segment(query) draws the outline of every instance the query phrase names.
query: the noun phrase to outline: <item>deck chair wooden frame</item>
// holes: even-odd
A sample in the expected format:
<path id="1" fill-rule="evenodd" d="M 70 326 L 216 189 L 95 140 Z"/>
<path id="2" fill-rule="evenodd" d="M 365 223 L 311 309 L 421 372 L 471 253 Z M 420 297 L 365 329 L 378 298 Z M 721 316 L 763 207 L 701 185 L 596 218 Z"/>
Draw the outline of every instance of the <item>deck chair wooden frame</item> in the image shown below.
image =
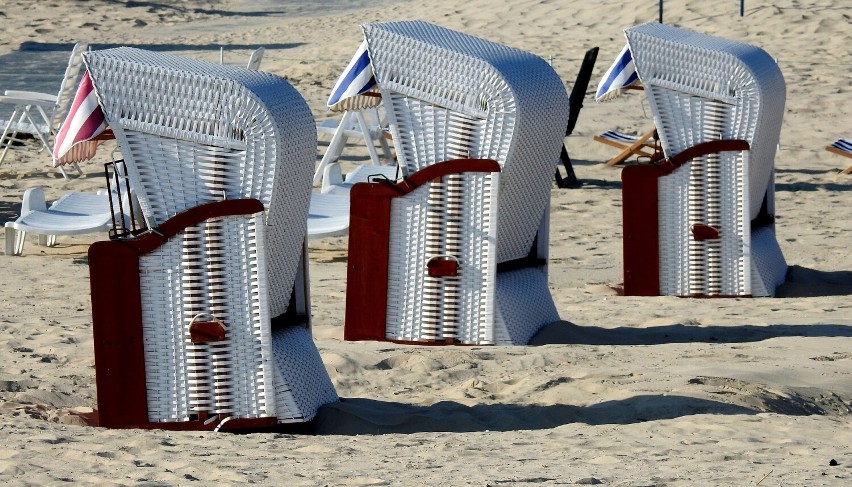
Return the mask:
<path id="1" fill-rule="evenodd" d="M 839 139 L 832 144 L 826 147 L 827 152 L 828 151 L 848 158 L 852 158 L 852 141 L 845 139 Z M 852 174 L 852 165 L 841 171 L 841 174 Z"/>
<path id="2" fill-rule="evenodd" d="M 592 136 L 595 141 L 620 149 L 620 152 L 608 161 L 606 165 L 612 167 L 622 163 L 632 156 L 637 156 L 653 158 L 657 152 L 655 138 L 656 129 L 652 129 L 647 132 L 639 136 L 632 136 L 614 131 L 608 131 L 600 135 Z"/>

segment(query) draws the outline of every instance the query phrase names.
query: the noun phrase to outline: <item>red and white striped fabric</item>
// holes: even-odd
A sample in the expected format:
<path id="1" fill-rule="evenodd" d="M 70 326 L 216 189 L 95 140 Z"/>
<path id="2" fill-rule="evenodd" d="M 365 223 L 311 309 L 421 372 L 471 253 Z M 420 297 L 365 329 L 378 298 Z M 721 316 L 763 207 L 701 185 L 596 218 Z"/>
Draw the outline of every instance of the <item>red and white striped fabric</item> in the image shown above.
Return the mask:
<path id="1" fill-rule="evenodd" d="M 102 133 L 107 127 L 104 114 L 98 102 L 89 73 L 85 72 L 77 91 L 70 110 L 55 139 L 53 158 L 54 166 L 86 161 L 94 157 L 100 141 L 91 140 Z"/>

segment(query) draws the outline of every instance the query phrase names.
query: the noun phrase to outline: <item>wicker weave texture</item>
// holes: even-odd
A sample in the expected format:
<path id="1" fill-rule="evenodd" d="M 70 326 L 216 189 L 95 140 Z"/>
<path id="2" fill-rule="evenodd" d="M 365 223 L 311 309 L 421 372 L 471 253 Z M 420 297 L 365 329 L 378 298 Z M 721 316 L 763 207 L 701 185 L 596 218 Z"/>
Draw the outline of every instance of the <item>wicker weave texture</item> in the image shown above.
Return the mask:
<path id="1" fill-rule="evenodd" d="M 496 264 L 528 256 L 549 203 L 553 163 L 558 160 L 568 116 L 568 98 L 562 83 L 547 63 L 531 54 L 423 22 L 414 21 L 364 25 L 364 33 L 380 91 L 384 100 L 400 166 L 409 174 L 440 162 L 453 159 L 478 158 L 496 160 L 502 168 L 499 174 L 464 173 L 444 177 L 393 201 L 391 213 L 387 338 L 406 341 L 450 341 L 471 344 L 524 343 L 544 323 L 522 316 L 530 298 L 553 306 L 546 281 L 507 280 L 501 287 Z M 432 276 L 426 271 L 429 260 L 443 258 L 458 261 L 458 276 Z M 507 297 L 502 309 L 509 321 L 497 323 L 497 289 Z M 507 332 L 507 328 L 518 327 L 532 332 Z M 548 314 L 548 323 L 556 315 L 555 310 Z M 545 268 L 533 270 L 546 276 Z"/>
<path id="2" fill-rule="evenodd" d="M 279 422 L 299 422 L 313 419 L 318 408 L 322 405 L 338 401 L 338 396 L 313 341 L 310 331 L 303 327 L 294 326 L 286 328 L 273 330 L 272 345 L 275 368 L 275 392 L 277 408 L 277 415 Z"/>
<path id="3" fill-rule="evenodd" d="M 755 268 L 753 260 L 758 253 L 769 252 L 774 255 L 759 255 L 760 260 L 780 265 L 780 270 L 769 271 L 773 275 L 785 272 L 786 266 L 777 244 L 755 246 L 750 233 L 750 221 L 757 216 L 766 195 L 770 214 L 774 214 L 774 159 L 784 109 L 785 83 L 777 65 L 767 53 L 757 47 L 655 23 L 628 28 L 626 33 L 637 71 L 646 91 L 664 152 L 669 157 L 700 143 L 720 139 L 742 139 L 750 143 L 749 152 L 712 154 L 694 159 L 668 176 L 661 178 L 659 187 L 660 269 L 661 294 L 690 295 L 772 295 L 775 287 L 752 286 L 768 277 L 754 274 L 767 271 Z M 692 230 L 695 225 L 708 225 L 719 230 L 720 239 L 700 240 L 693 238 Z"/>
<path id="4" fill-rule="evenodd" d="M 127 166 L 131 183 L 136 189 L 146 222 L 152 228 L 179 212 L 206 202 L 238 198 L 257 198 L 267 207 L 269 279 L 271 287 L 271 311 L 275 316 L 286 310 L 299 259 L 298 251 L 306 233 L 307 213 L 316 144 L 316 130 L 309 107 L 295 89 L 281 78 L 267 73 L 129 48 L 119 48 L 87 53 L 84 57 L 109 125 L 113 130 Z"/>
<path id="5" fill-rule="evenodd" d="M 108 122 L 115 134 L 149 228 L 154 228 L 174 215 L 202 204 L 226 199 L 253 198 L 262 201 L 265 211 L 256 215 L 210 219 L 186 229 L 155 250 L 140 257 L 143 329 L 149 421 L 184 421 L 205 415 L 239 418 L 276 417 L 279 422 L 302 421 L 314 416 L 319 399 L 337 400 L 328 393 L 329 381 L 307 329 L 299 340 L 285 339 L 278 345 L 272 335 L 271 318 L 286 312 L 302 260 L 312 173 L 315 158 L 316 132 L 311 113 L 301 96 L 281 78 L 265 73 L 127 48 L 87 53 L 85 59 Z M 196 322 L 219 322 L 225 329 L 225 340 L 192 342 L 190 328 Z M 300 357 L 296 362 L 275 355 L 284 353 Z M 299 349 L 281 351 L 291 344 Z"/>
<path id="6" fill-rule="evenodd" d="M 450 340 L 468 344 L 493 344 L 494 265 L 492 261 L 495 242 L 493 231 L 494 208 L 489 197 L 498 174 L 467 173 L 450 175 L 421 187 L 403 198 L 394 198 L 391 209 L 387 322 L 387 339 L 407 341 L 437 341 Z M 452 258 L 458 262 L 458 276 L 430 276 L 425 269 L 432 258 Z"/>
<path id="7" fill-rule="evenodd" d="M 502 168 L 499 208 L 497 261 L 501 262 L 526 256 L 548 203 L 554 162 L 558 160 L 568 116 L 568 97 L 561 80 L 545 61 L 529 53 L 419 21 L 368 24 L 363 27 L 371 60 L 386 107 L 399 162 L 409 173 L 426 166 L 453 158 L 482 158 L 498 160 Z"/>

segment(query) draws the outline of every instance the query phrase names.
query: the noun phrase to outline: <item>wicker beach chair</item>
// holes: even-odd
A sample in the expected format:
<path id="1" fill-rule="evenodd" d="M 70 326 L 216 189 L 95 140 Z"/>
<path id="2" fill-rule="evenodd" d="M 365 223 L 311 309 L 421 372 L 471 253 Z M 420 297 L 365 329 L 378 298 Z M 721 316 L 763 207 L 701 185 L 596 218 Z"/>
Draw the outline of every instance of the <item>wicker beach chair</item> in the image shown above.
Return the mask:
<path id="1" fill-rule="evenodd" d="M 544 325 L 559 318 L 547 285 L 547 229 L 551 181 L 567 127 L 568 96 L 559 77 L 545 61 L 531 54 L 419 21 L 367 24 L 363 28 L 380 92 L 388 113 L 390 130 L 404 179 L 400 182 L 359 183 L 352 188 L 345 335 L 346 340 L 390 340 L 405 343 L 446 344 L 525 344 Z"/>
<path id="2" fill-rule="evenodd" d="M 774 158 L 784 109 L 785 83 L 778 66 L 768 54 L 757 47 L 651 22 L 627 29 L 626 37 L 657 128 L 665 160 L 656 164 L 627 167 L 623 172 L 624 264 L 624 290 L 627 295 L 727 296 L 770 296 L 785 279 L 786 264 L 776 239 L 774 227 Z"/>
<path id="3" fill-rule="evenodd" d="M 311 337 L 305 252 L 306 223 L 316 142 L 313 118 L 303 98 L 284 80 L 268 73 L 127 48 L 90 52 L 84 58 L 108 123 L 114 133 L 149 232 L 132 239 L 94 243 L 89 251 L 99 417 L 101 426 L 176 429 L 252 429 L 311 420 L 319 406 L 338 399 Z"/>

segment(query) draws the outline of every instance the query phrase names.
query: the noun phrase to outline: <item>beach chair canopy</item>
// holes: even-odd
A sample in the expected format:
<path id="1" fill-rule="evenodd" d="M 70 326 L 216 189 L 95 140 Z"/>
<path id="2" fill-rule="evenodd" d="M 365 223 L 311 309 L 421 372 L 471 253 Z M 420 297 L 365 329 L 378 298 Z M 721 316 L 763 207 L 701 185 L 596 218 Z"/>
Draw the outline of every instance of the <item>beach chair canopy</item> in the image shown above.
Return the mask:
<path id="1" fill-rule="evenodd" d="M 28 91 L 18 91 L 8 90 L 0 98 L 0 103 L 12 104 L 14 108 L 9 120 L 0 120 L 0 126 L 3 130 L 0 140 L 0 164 L 2 163 L 9 149 L 19 142 L 21 135 L 31 135 L 40 141 L 40 148 L 47 150 L 51 157 L 54 151 L 53 140 L 68 113 L 84 70 L 82 54 L 89 49 L 89 44 L 81 42 L 74 45 L 57 95 Z M 79 174 L 83 174 L 78 164 L 72 165 Z M 64 168 L 58 167 L 63 177 L 68 178 Z"/>

